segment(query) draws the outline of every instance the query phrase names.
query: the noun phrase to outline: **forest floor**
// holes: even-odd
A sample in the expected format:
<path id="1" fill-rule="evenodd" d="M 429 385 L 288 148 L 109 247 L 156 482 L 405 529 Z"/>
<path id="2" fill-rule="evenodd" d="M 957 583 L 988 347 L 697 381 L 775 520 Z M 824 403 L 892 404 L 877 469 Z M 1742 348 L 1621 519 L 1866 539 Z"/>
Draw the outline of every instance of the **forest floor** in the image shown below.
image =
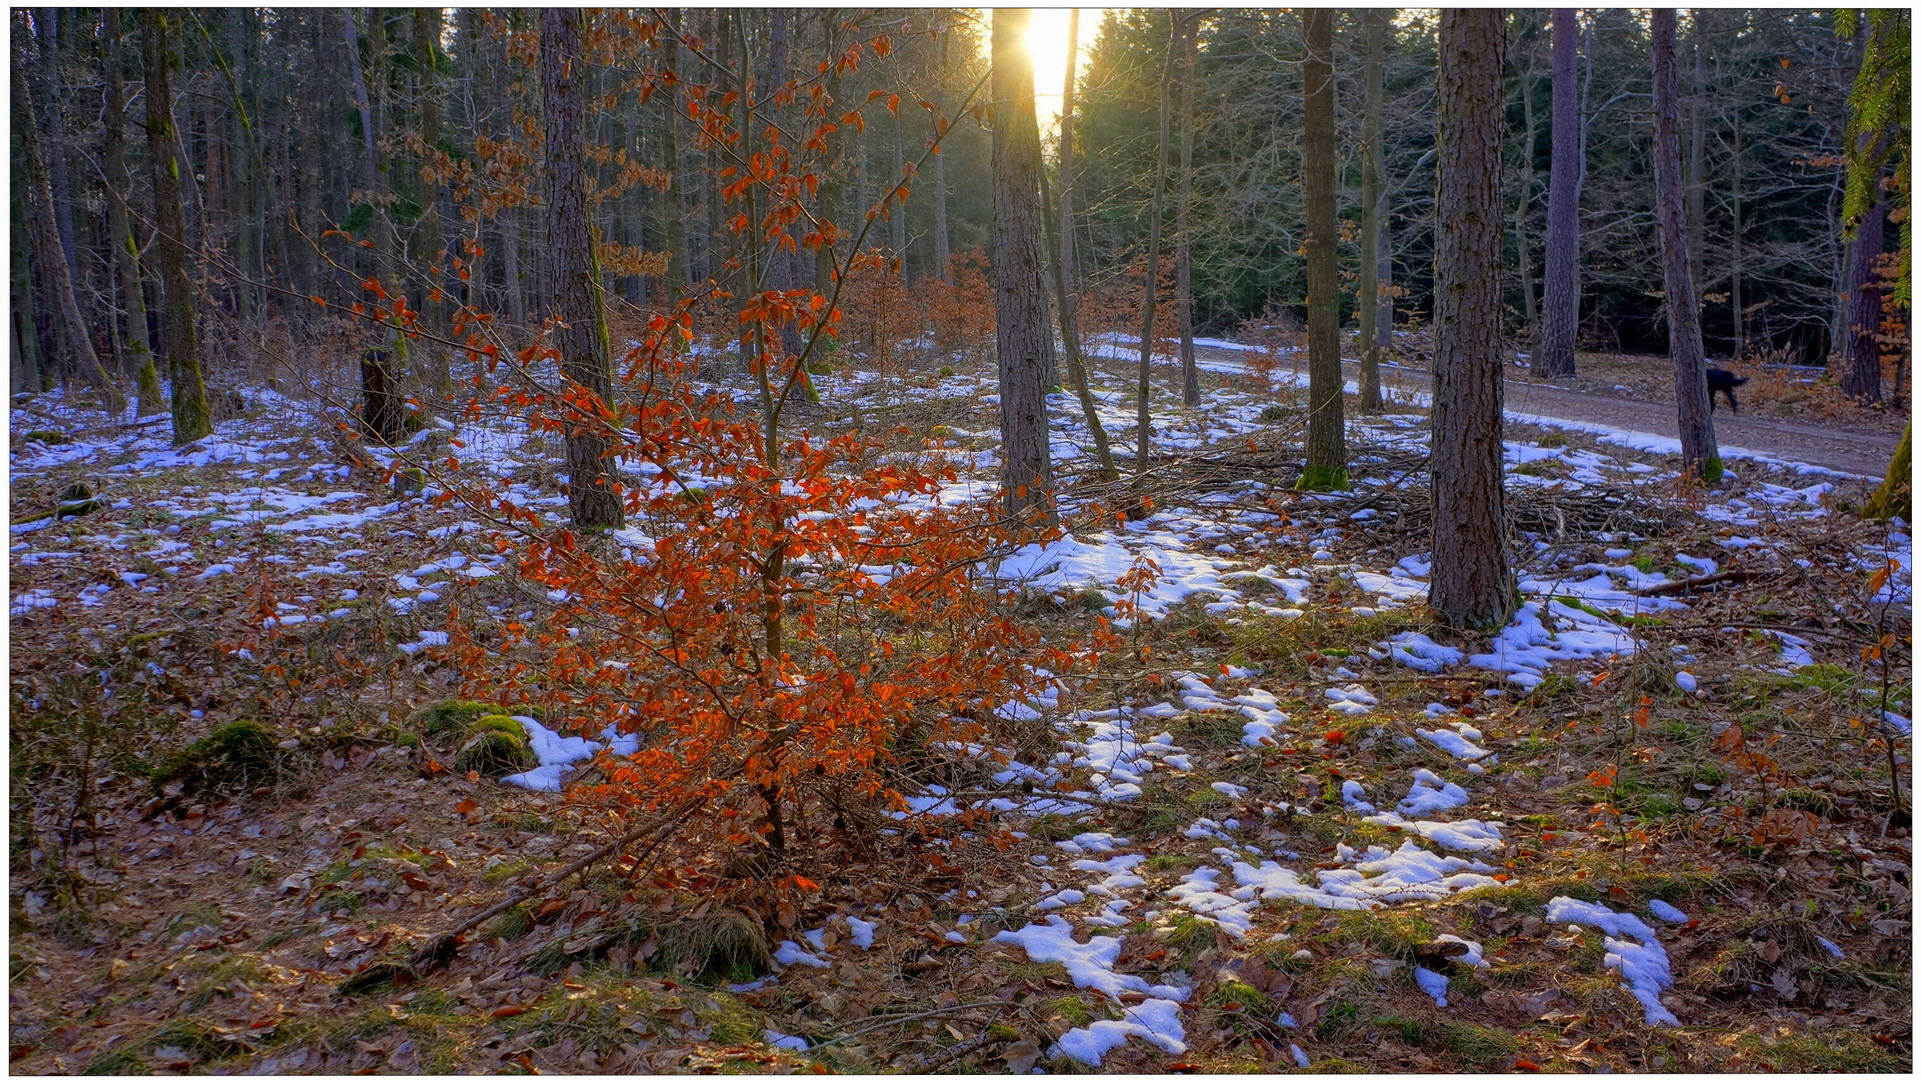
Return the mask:
<path id="1" fill-rule="evenodd" d="M 1740 459 L 1713 491 L 1680 487 L 1674 457 L 1579 426 L 1510 422 L 1504 451 L 1525 608 L 1496 636 L 1450 634 L 1426 619 L 1426 417 L 1418 406 L 1349 422 L 1352 492 L 1320 497 L 1293 492 L 1304 402 L 1294 379 L 1209 371 L 1198 409 L 1158 406 L 1152 519 L 1097 523 L 1086 431 L 1072 396 L 1050 401 L 1069 534 L 983 569 L 1019 593 L 1013 612 L 1066 643 L 1124 598 L 1140 612 L 1094 677 L 1065 678 L 1003 708 L 1027 733 L 991 756 L 893 776 L 913 813 L 809 871 L 821 894 L 780 917 L 631 885 L 613 863 L 495 919 L 431 973 L 390 966 L 516 884 L 594 849 L 620 827 L 557 793 L 467 776 L 427 705 L 485 689 L 489 673 L 455 670 L 434 648 L 454 619 L 479 627 L 537 603 L 501 538 L 460 510 L 348 465 L 317 405 L 261 390 L 200 445 L 169 448 L 164 424 L 133 428 L 57 394 L 15 399 L 11 420 L 10 1053 L 13 1072 L 1456 1071 L 1911 1071 L 1910 535 L 1854 516 L 1869 485 L 1806 467 Z M 956 495 L 990 495 L 996 470 L 994 371 L 960 357 L 925 357 L 909 373 L 837 372 L 804 422 L 824 430 L 877 420 L 909 429 L 892 442 L 960 469 Z M 465 449 L 533 505 L 565 508 L 552 482 L 559 447 L 492 421 L 462 420 Z M 1126 379 L 1100 379 L 1102 421 L 1122 450 L 1133 434 Z M 33 520 L 77 480 L 93 486 L 96 510 Z M 1131 595 L 1115 579 L 1141 554 L 1159 563 L 1158 579 Z M 547 768 L 571 786 L 599 769 L 559 754 Z M 263 724 L 273 745 L 237 746 L 226 723 Z"/>

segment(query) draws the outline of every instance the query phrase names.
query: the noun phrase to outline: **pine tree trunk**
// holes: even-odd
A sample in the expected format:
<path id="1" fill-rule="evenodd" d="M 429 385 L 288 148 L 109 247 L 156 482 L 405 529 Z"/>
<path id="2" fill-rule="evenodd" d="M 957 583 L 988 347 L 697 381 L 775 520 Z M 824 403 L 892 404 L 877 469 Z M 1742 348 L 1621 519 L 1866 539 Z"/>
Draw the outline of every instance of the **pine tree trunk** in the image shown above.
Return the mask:
<path id="1" fill-rule="evenodd" d="M 1678 422 L 1685 472 L 1712 484 L 1722 473 L 1709 407 L 1699 316 L 1688 255 L 1677 109 L 1678 99 L 1675 57 L 1675 10 L 1653 9 L 1650 18 L 1654 119 L 1653 159 L 1671 356 L 1675 372 Z"/>
<path id="2" fill-rule="evenodd" d="M 138 245 L 130 223 L 125 200 L 132 188 L 125 160 L 125 95 L 121 51 L 123 34 L 121 11 L 107 8 L 102 15 L 108 37 L 108 87 L 104 117 L 103 167 L 108 185 L 108 242 L 112 250 L 112 265 L 122 299 L 123 331 L 120 337 L 123 362 L 137 388 L 138 414 L 145 417 L 166 410 L 149 342 L 147 310 L 138 261 Z"/>
<path id="3" fill-rule="evenodd" d="M 1306 462 L 1297 487 L 1303 490 L 1337 490 L 1347 488 L 1342 376 L 1339 336 L 1339 289 L 1336 244 L 1333 42 L 1333 9 L 1318 8 L 1303 10 L 1303 191 L 1306 220 L 1309 406 Z"/>
<path id="4" fill-rule="evenodd" d="M 1190 216 L 1193 184 L 1194 92 L 1200 23 L 1198 13 L 1188 17 L 1182 52 L 1181 155 L 1176 202 L 1176 302 L 1180 360 L 1183 380 L 1183 403 L 1186 408 L 1201 404 L 1194 342 Z"/>
<path id="5" fill-rule="evenodd" d="M 181 189 L 181 167 L 177 155 L 178 139 L 172 117 L 168 70 L 171 60 L 167 45 L 165 16 L 153 8 L 140 10 L 149 154 L 152 166 L 156 209 L 154 217 L 162 287 L 161 344 L 171 383 L 173 440 L 176 445 L 194 442 L 212 433 L 212 424 L 200 368 Z"/>
<path id="6" fill-rule="evenodd" d="M 1882 482 L 1872 494 L 1865 508 L 1865 515 L 1872 518 L 1885 519 L 1898 516 L 1907 521 L 1912 519 L 1912 421 L 1907 425 Z"/>
<path id="7" fill-rule="evenodd" d="M 1382 9 L 1368 9 L 1363 12 L 1367 53 L 1364 72 L 1364 101 L 1362 161 L 1362 226 L 1357 295 L 1358 343 L 1360 354 L 1360 409 L 1365 413 L 1379 413 L 1383 406 L 1380 375 L 1379 317 L 1381 288 L 1379 251 L 1382 247 L 1383 187 L 1381 175 L 1382 147 L 1383 60 L 1387 13 Z"/>
<path id="8" fill-rule="evenodd" d="M 1135 483 L 1143 482 L 1150 462 L 1152 430 L 1150 408 L 1151 368 L 1162 234 L 1162 223 L 1170 127 L 1170 99 L 1174 70 L 1181 39 L 1181 11 L 1170 10 L 1170 35 L 1164 61 L 1160 92 L 1159 135 L 1155 159 L 1149 229 L 1149 249 L 1139 348 Z"/>
<path id="9" fill-rule="evenodd" d="M 992 99 L 995 109 L 992 149 L 994 235 L 993 268 L 996 303 L 996 335 L 1005 498 L 1009 517 L 1028 522 L 1054 522 L 1053 481 L 1049 452 L 1044 341 L 1049 335 L 1040 253 L 1039 142 L 1036 126 L 1032 62 L 1025 47 L 1030 15 L 1026 9 L 996 9 L 992 29 Z"/>
<path id="10" fill-rule="evenodd" d="M 1502 482 L 1503 363 L 1500 356 L 1502 91 L 1504 13 L 1495 9 L 1445 10 L 1441 13 L 1438 85 L 1438 149 L 1433 436 L 1430 458 L 1433 544 L 1429 602 L 1436 615 L 1450 626 L 1490 631 L 1504 624 L 1517 607 L 1518 593 L 1508 561 Z"/>
<path id="11" fill-rule="evenodd" d="M 1848 274 L 1844 292 L 1847 323 L 1841 340 L 1843 356 L 1841 387 L 1843 393 L 1865 405 L 1881 400 L 1881 348 L 1877 339 L 1882 315 L 1882 289 L 1876 263 L 1883 250 L 1888 207 L 1885 195 L 1862 218 L 1848 247 Z"/>
<path id="12" fill-rule="evenodd" d="M 1575 346 L 1580 304 L 1579 227 L 1580 139 L 1581 120 L 1576 79 L 1576 51 L 1577 15 L 1575 9 L 1554 9 L 1552 35 L 1551 176 L 1545 240 L 1542 334 L 1532 373 L 1539 377 L 1561 378 L 1575 375 Z"/>
<path id="13" fill-rule="evenodd" d="M 102 391 L 108 412 L 117 418 L 124 405 L 124 397 L 102 365 L 87 329 L 88 323 L 80 309 L 68 263 L 61 249 L 53 195 L 32 102 L 23 67 L 13 65 L 11 85 L 16 109 L 15 144 L 20 157 L 30 219 L 33 254 L 55 304 L 54 314 L 58 338 L 70 368 Z"/>
<path id="14" fill-rule="evenodd" d="M 1731 157 L 1731 189 L 1730 286 L 1729 295 L 1733 338 L 1731 360 L 1741 361 L 1747 353 L 1746 319 L 1743 305 L 1742 286 L 1743 257 L 1742 244 L 1744 226 L 1742 216 L 1742 136 L 1739 114 L 1731 117 L 1730 127 Z"/>
<path id="15" fill-rule="evenodd" d="M 581 49 L 583 13 L 578 9 L 549 9 L 540 11 L 540 72 L 542 81 L 546 184 L 544 274 L 550 293 L 550 313 L 559 322 L 554 331 L 563 377 L 589 391 L 607 413 L 570 424 L 566 444 L 571 515 L 576 530 L 619 529 L 623 520 L 623 503 L 606 428 L 615 420 L 610 346 L 586 197 L 583 122 L 579 80 L 585 66 Z"/>
<path id="16" fill-rule="evenodd" d="M 33 280 L 28 255 L 31 246 L 20 189 L 16 186 L 12 194 L 10 219 L 12 311 L 11 327 L 12 331 L 11 386 L 15 393 L 36 393 L 47 389 L 47 372 L 38 332 Z"/>

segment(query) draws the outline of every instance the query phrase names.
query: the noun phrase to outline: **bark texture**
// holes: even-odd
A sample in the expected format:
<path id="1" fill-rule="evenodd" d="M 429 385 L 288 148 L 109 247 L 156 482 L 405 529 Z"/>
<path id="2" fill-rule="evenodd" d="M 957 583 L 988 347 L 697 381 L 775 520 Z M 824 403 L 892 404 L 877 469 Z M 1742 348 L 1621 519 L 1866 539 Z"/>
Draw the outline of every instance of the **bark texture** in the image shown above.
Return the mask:
<path id="1" fill-rule="evenodd" d="M 1572 376 L 1576 373 L 1575 346 L 1580 300 L 1579 225 L 1581 121 L 1576 71 L 1576 9 L 1554 9 L 1552 35 L 1551 173 L 1545 244 L 1541 343 L 1536 351 L 1533 375 L 1551 378 Z"/>
<path id="2" fill-rule="evenodd" d="M 1888 207 L 1885 195 L 1863 216 L 1847 249 L 1848 260 L 1843 309 L 1847 320 L 1841 342 L 1844 362 L 1842 366 L 1841 388 L 1845 394 L 1865 404 L 1881 401 L 1881 347 L 1877 339 L 1882 313 L 1882 288 L 1876 265 L 1884 246 Z"/>
<path id="3" fill-rule="evenodd" d="M 171 115 L 171 94 L 168 75 L 171 58 L 168 53 L 165 14 L 153 9 L 140 10 L 149 154 L 153 172 L 156 244 L 158 250 L 162 301 L 160 325 L 161 347 L 170 379 L 173 442 L 179 444 L 191 443 L 211 433 L 212 424 L 200 368 L 191 281 L 188 271 L 189 250 L 186 243 L 177 134 Z"/>
<path id="4" fill-rule="evenodd" d="M 1441 14 L 1438 88 L 1438 184 L 1431 474 L 1433 545 L 1429 601 L 1437 616 L 1452 627 L 1492 630 L 1505 623 L 1518 604 L 1515 580 L 1508 562 L 1502 483 L 1503 364 L 1500 356 L 1502 83 L 1504 16 L 1501 11 L 1447 9 Z"/>
<path id="5" fill-rule="evenodd" d="M 1675 374 L 1679 432 L 1685 471 L 1711 483 L 1720 478 L 1722 471 L 1709 407 L 1704 354 L 1693 275 L 1689 264 L 1678 112 L 1678 91 L 1675 58 L 1676 18 L 1674 9 L 1653 9 L 1650 18 L 1654 121 L 1653 161 L 1671 356 Z"/>
<path id="6" fill-rule="evenodd" d="M 1336 261 L 1334 91 L 1332 30 L 1334 15 L 1333 9 L 1306 9 L 1302 14 L 1304 29 L 1303 90 L 1304 94 L 1303 187 L 1306 218 L 1309 408 L 1306 461 L 1298 487 L 1305 490 L 1333 490 L 1347 487 L 1341 362 L 1339 352 L 1339 286 Z"/>
<path id="7" fill-rule="evenodd" d="M 1046 351 L 1048 311 L 1041 262 L 1038 194 L 1040 178 L 1039 142 L 1035 114 L 1032 64 L 1025 45 L 1030 16 L 1026 9 L 999 9 L 994 12 L 991 42 L 994 125 L 992 140 L 992 182 L 995 235 L 993 261 L 1004 490 L 1009 516 L 1054 521 L 1053 482 L 1048 444 Z"/>
<path id="8" fill-rule="evenodd" d="M 148 317 L 138 260 L 138 246 L 127 211 L 126 196 L 132 190 L 125 160 L 125 91 L 122 68 L 122 17 L 116 8 L 102 13 L 109 39 L 108 84 L 104 122 L 103 166 L 109 185 L 123 185 L 108 192 L 108 240 L 113 256 L 113 270 L 120 295 L 124 324 L 120 342 L 123 368 L 136 382 L 139 415 L 146 416 L 166 410 L 149 341 Z"/>
<path id="9" fill-rule="evenodd" d="M 569 430 L 566 442 L 570 507 L 574 526 L 581 530 L 618 528 L 623 522 L 623 504 L 605 427 L 615 419 L 609 340 L 586 197 L 583 124 L 580 88 L 582 13 L 579 9 L 543 9 L 540 14 L 541 70 L 545 135 L 546 206 L 545 265 L 562 375 L 585 392 L 577 397 L 584 420 Z"/>

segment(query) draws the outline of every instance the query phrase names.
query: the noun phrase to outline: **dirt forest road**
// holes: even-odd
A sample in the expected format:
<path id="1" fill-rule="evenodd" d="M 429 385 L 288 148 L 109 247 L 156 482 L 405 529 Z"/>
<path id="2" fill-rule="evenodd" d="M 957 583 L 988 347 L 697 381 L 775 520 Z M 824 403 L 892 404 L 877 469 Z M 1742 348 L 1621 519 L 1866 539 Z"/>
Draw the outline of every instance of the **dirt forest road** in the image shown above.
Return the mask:
<path id="1" fill-rule="evenodd" d="M 1716 437 L 1724 455 L 1732 459 L 1758 455 L 1787 462 L 1799 462 L 1846 473 L 1878 478 L 1885 472 L 1900 436 L 1892 434 L 1772 419 L 1736 416 L 1723 409 L 1715 414 Z M 1596 395 L 1510 380 L 1505 385 L 1505 411 L 1512 417 L 1531 415 L 1610 427 L 1670 439 L 1678 438 L 1675 406 L 1671 400 L 1643 400 Z M 1428 393 L 1430 373 L 1417 367 L 1384 368 L 1384 389 L 1390 394 Z M 1244 358 L 1240 352 L 1197 346 L 1197 359 L 1215 370 L 1239 370 Z M 1360 377 L 1357 363 L 1344 360 L 1344 374 L 1351 379 Z"/>

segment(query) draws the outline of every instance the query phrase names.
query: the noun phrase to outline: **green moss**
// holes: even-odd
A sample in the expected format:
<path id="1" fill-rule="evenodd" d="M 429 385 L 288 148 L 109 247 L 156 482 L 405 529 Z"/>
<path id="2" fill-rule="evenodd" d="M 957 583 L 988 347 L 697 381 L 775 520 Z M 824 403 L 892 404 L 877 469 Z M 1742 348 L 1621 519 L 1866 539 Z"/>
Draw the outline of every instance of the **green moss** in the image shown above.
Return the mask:
<path id="1" fill-rule="evenodd" d="M 527 771 L 537 764 L 536 758 L 524 739 L 498 730 L 484 730 L 464 743 L 456 758 L 456 768 L 463 772 L 479 772 L 482 776 L 499 777 Z"/>
<path id="2" fill-rule="evenodd" d="M 72 436 L 64 432 L 54 430 L 36 429 L 25 432 L 23 438 L 29 442 L 38 442 L 48 445 L 59 445 L 68 444 L 73 441 Z"/>
<path id="3" fill-rule="evenodd" d="M 1238 979 L 1224 979 L 1209 996 L 1208 1003 L 1218 1008 L 1232 1009 L 1255 1014 L 1263 1013 L 1269 1006 L 1268 998 L 1262 991 Z"/>
<path id="4" fill-rule="evenodd" d="M 1077 1026 L 1085 1026 L 1099 1019 L 1090 1005 L 1079 996 L 1069 995 L 1051 1000 L 1036 1008 L 1036 1014 L 1043 1018 L 1057 1018 L 1066 1020 Z"/>
<path id="5" fill-rule="evenodd" d="M 239 720 L 218 726 L 206 736 L 169 756 L 150 775 L 155 792 L 174 782 L 181 782 L 184 792 L 207 790 L 237 792 L 275 781 L 279 777 L 281 756 L 273 734 L 260 724 L 249 720 Z"/>
<path id="6" fill-rule="evenodd" d="M 498 705 L 477 701 L 449 699 L 424 706 L 413 715 L 412 724 L 430 736 L 450 736 L 465 731 L 470 724 L 481 717 L 500 714 L 501 710 Z"/>
<path id="7" fill-rule="evenodd" d="M 483 924 L 480 930 L 481 940 L 492 940 L 497 938 L 513 941 L 526 935 L 533 926 L 532 914 L 525 905 L 518 905 L 502 912 Z"/>
<path id="8" fill-rule="evenodd" d="M 525 741 L 528 733 L 525 726 L 510 716 L 497 713 L 481 717 L 473 722 L 468 728 L 468 735 L 477 735 L 484 731 L 498 731 Z"/>
<path id="9" fill-rule="evenodd" d="M 1349 484 L 1345 468 L 1338 466 L 1311 465 L 1305 467 L 1295 487 L 1298 491 L 1331 491 L 1348 490 Z"/>

